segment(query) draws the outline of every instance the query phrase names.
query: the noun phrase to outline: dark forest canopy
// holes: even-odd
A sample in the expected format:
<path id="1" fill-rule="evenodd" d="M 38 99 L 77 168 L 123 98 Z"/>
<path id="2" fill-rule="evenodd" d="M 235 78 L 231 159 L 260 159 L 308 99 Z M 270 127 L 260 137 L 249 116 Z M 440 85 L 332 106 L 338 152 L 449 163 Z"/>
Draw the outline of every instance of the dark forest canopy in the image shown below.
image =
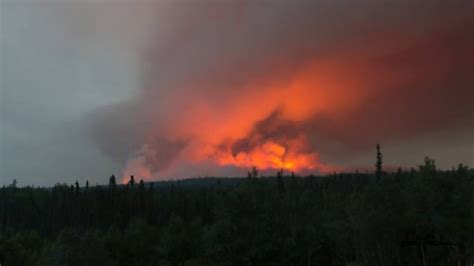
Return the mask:
<path id="1" fill-rule="evenodd" d="M 41 265 L 355 265 L 471 265 L 474 261 L 474 170 L 462 165 L 447 171 L 437 170 L 433 160 L 426 158 L 425 163 L 416 169 L 398 171 L 391 173 L 380 171 L 375 174 L 361 173 L 350 173 L 302 177 L 290 173 L 278 172 L 275 177 L 258 178 L 251 172 L 249 178 L 235 179 L 220 178 L 156 183 L 132 182 L 119 186 L 111 176 L 108 186 L 82 186 L 78 183 L 71 185 L 59 184 L 52 188 L 18 187 L 14 184 L 0 189 L 0 262 L 2 266 Z"/>

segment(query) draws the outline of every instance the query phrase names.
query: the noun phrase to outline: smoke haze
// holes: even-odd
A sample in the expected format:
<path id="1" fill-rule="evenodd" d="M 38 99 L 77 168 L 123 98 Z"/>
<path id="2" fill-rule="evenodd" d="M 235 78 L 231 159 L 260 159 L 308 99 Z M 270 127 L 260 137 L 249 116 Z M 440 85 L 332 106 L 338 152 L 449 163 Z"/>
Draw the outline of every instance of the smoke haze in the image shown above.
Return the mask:
<path id="1" fill-rule="evenodd" d="M 375 143 L 381 143 L 387 165 L 411 167 L 426 155 L 434 157 L 442 168 L 462 162 L 473 165 L 474 97 L 474 2 L 465 0 L 453 1 L 343 1 L 285 1 L 232 1 L 228 0 L 174 1 L 167 0 L 128 2 L 114 1 L 92 2 L 72 1 L 50 2 L 45 5 L 6 2 L 2 5 L 8 12 L 3 24 L 7 35 L 5 73 L 3 124 L 7 128 L 3 137 L 3 176 L 51 176 L 48 182 L 57 182 L 57 176 L 84 175 L 82 166 L 73 167 L 80 160 L 94 176 L 104 176 L 113 171 L 151 180 L 220 175 L 243 175 L 254 165 L 270 174 L 281 168 L 303 174 L 372 168 Z M 47 163 L 31 152 L 54 146 Z M 23 169 L 21 160 L 38 160 L 31 169 Z M 55 145 L 58 139 L 64 141 L 65 145 Z M 29 27 L 19 27 L 18 20 Z M 31 61 L 29 66 L 18 62 Z"/>
<path id="2" fill-rule="evenodd" d="M 143 86 L 141 94 L 133 100 L 98 111 L 93 129 L 98 142 L 108 154 L 126 162 L 125 175 L 134 174 L 148 178 L 183 177 L 197 175 L 240 174 L 253 165 L 266 169 L 309 170 L 315 172 L 326 172 L 351 166 L 333 164 L 332 158 L 353 156 L 373 149 L 376 142 L 383 143 L 411 138 L 445 128 L 471 126 L 473 117 L 472 98 L 474 59 L 474 32 L 472 11 L 473 4 L 468 1 L 447 4 L 442 2 L 428 4 L 418 1 L 392 3 L 375 1 L 352 2 L 314 1 L 262 1 L 230 2 L 209 1 L 163 5 L 160 14 L 165 14 L 166 26 L 157 25 L 157 32 L 146 53 L 143 65 Z"/>

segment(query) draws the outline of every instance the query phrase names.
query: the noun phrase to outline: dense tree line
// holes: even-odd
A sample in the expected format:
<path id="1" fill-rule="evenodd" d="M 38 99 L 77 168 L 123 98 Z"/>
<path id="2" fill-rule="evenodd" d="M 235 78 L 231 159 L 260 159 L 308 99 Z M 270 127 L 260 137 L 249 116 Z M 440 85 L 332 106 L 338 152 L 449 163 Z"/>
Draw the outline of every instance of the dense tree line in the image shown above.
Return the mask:
<path id="1" fill-rule="evenodd" d="M 18 187 L 14 184 L 0 188 L 0 262 L 1 266 L 42 265 L 303 265 L 383 265 L 472 265 L 474 258 L 474 170 L 462 165 L 447 171 L 437 170 L 433 160 L 426 158 L 424 163 L 415 169 L 387 173 L 382 171 L 381 154 L 378 154 L 375 173 L 343 173 L 326 176 L 299 177 L 292 173 L 278 172 L 275 177 L 258 177 L 258 169 L 251 170 L 247 179 L 208 179 L 159 183 L 136 182 L 132 178 L 127 185 L 118 185 L 113 175 L 106 186 L 88 186 L 59 184 L 51 188 Z"/>

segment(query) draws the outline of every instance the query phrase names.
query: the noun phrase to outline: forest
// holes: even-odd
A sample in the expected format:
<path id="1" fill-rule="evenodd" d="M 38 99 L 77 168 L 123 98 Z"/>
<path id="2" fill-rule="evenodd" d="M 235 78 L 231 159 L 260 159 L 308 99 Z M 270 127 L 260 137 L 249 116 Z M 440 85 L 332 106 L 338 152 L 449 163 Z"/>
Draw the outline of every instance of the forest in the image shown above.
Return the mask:
<path id="1" fill-rule="evenodd" d="M 416 168 L 383 172 L 380 157 L 373 172 L 335 173 L 323 176 L 299 176 L 292 172 L 279 171 L 273 176 L 260 176 L 257 168 L 249 171 L 247 178 L 209 178 L 162 182 L 135 181 L 133 176 L 126 185 L 119 184 L 114 176 L 109 177 L 108 185 L 71 184 L 58 184 L 53 187 L 20 187 L 15 182 L 0 189 L 0 262 L 1 266 L 46 265 L 50 266 L 109 265 L 131 266 L 140 265 L 301 265 L 347 266 L 446 265 L 468 266 L 474 263 L 474 169 L 461 165 L 450 170 L 437 170 L 434 160 L 427 158 Z"/>

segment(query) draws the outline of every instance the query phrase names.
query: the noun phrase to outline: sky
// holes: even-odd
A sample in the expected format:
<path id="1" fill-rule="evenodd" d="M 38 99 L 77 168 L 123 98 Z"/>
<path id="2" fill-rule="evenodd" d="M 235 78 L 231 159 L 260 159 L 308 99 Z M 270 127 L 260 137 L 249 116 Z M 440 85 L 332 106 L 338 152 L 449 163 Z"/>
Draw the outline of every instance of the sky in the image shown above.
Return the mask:
<path id="1" fill-rule="evenodd" d="M 125 179 L 132 174 L 147 180 L 158 180 L 210 176 L 245 176 L 249 168 L 255 166 L 270 174 L 281 168 L 303 174 L 373 169 L 376 143 L 381 143 L 386 168 L 416 167 L 426 155 L 434 158 L 440 168 L 450 168 L 460 163 L 474 165 L 474 18 L 474 2 L 465 0 L 454 1 L 296 0 L 241 0 L 154 0 L 1 0 L 0 5 L 0 184 L 10 184 L 14 178 L 21 185 L 51 186 L 57 183 L 105 183 L 112 173 Z"/>

